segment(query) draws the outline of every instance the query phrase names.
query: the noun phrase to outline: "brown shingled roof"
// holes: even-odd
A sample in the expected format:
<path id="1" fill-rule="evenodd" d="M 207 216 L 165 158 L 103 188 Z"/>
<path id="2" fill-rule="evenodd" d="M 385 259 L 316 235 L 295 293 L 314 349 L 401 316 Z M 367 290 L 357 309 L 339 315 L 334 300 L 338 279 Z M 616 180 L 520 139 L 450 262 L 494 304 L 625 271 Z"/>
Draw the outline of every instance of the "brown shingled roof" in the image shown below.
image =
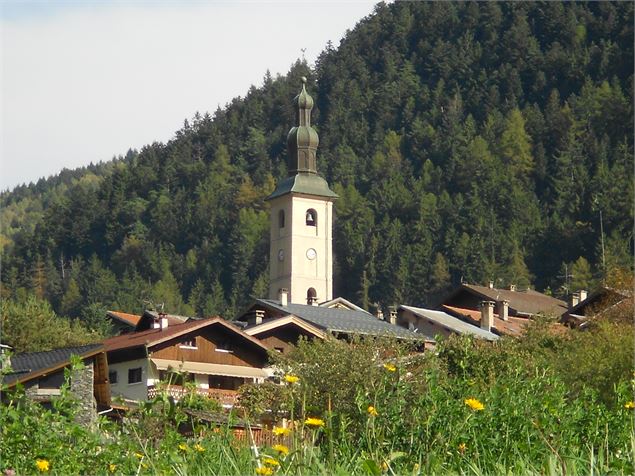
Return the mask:
<path id="1" fill-rule="evenodd" d="M 193 321 L 173 325 L 169 325 L 167 329 L 153 329 L 112 337 L 103 342 L 105 348 L 108 352 L 116 350 L 130 348 L 146 346 L 153 346 L 183 335 L 213 325 L 219 325 L 236 334 L 255 345 L 267 351 L 268 347 L 254 337 L 250 336 L 227 321 L 219 317 Z"/>
<path id="2" fill-rule="evenodd" d="M 443 302 L 448 303 L 452 298 L 461 292 L 467 292 L 477 295 L 485 300 L 498 301 L 506 300 L 509 302 L 510 314 L 516 314 L 533 315 L 541 313 L 548 315 L 561 316 L 567 309 L 567 303 L 558 299 L 530 289 L 526 290 L 515 290 L 501 289 L 469 284 L 463 284 L 448 297 Z"/>
<path id="3" fill-rule="evenodd" d="M 497 314 L 494 314 L 494 320 L 493 331 L 500 335 L 518 336 L 522 334 L 525 326 L 529 323 L 529 318 L 510 317 L 505 321 L 499 318 Z M 481 316 L 481 312 L 475 310 L 443 305 L 442 308 L 449 313 L 463 319 L 472 324 L 480 327 Z"/>
<path id="4" fill-rule="evenodd" d="M 118 311 L 107 311 L 107 315 L 111 317 L 121 321 L 133 327 L 136 327 L 141 319 L 140 315 L 131 314 Z"/>

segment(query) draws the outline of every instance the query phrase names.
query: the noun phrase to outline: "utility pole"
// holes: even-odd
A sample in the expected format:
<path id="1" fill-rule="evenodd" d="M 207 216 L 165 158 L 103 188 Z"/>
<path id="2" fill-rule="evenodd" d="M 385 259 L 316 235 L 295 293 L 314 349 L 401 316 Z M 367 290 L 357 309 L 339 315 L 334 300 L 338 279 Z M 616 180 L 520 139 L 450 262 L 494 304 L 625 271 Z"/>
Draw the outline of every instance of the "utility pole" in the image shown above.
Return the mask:
<path id="1" fill-rule="evenodd" d="M 564 288 L 566 292 L 567 296 L 569 293 L 569 279 L 574 277 L 574 275 L 569 274 L 568 271 L 568 264 L 564 263 L 565 270 L 564 275 L 560 275 L 556 276 L 559 278 L 563 278 L 565 279 L 565 283 Z"/>
<path id="2" fill-rule="evenodd" d="M 603 284 L 605 284 L 606 274 L 605 252 L 604 238 L 603 225 L 603 220 L 601 207 L 599 210 L 600 222 L 601 240 L 602 256 L 603 278 L 602 276 Z"/>

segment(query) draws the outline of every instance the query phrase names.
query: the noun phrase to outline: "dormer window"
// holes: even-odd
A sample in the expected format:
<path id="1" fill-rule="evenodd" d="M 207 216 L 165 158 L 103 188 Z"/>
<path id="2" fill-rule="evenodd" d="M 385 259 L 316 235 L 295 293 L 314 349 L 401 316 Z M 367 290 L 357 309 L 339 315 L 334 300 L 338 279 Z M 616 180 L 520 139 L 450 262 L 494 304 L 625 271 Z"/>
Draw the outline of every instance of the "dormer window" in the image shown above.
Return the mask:
<path id="1" fill-rule="evenodd" d="M 306 213 L 306 225 L 309 226 L 317 226 L 317 214 L 316 210 L 312 209 L 308 209 Z"/>

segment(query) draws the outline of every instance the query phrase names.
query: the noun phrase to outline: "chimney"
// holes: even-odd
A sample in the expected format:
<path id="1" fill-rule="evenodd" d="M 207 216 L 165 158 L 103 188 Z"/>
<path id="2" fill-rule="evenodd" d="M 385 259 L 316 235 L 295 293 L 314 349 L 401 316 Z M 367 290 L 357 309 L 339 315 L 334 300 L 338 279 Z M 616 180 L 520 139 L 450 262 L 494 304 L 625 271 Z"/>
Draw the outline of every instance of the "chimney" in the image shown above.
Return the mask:
<path id="1" fill-rule="evenodd" d="M 281 288 L 279 292 L 279 297 L 280 305 L 283 306 L 287 306 L 288 302 L 288 290 L 285 288 Z"/>
<path id="2" fill-rule="evenodd" d="M 160 318 L 153 318 L 152 325 L 152 329 L 160 329 L 161 327 Z"/>
<path id="3" fill-rule="evenodd" d="M 588 294 L 586 290 L 579 290 L 578 295 L 579 293 L 579 302 L 581 302 L 587 299 Z"/>
<path id="4" fill-rule="evenodd" d="M 512 291 L 516 291 L 516 285 L 514 284 L 510 284 L 509 286 L 509 290 Z"/>
<path id="5" fill-rule="evenodd" d="M 255 324 L 257 325 L 262 324 L 265 315 L 265 311 L 259 309 L 255 311 Z"/>
<path id="6" fill-rule="evenodd" d="M 489 289 L 493 289 L 494 287 L 494 282 L 490 280 L 488 283 L 488 287 Z"/>
<path id="7" fill-rule="evenodd" d="M 485 330 L 490 332 L 493 326 L 494 320 L 493 314 L 493 310 L 495 303 L 492 301 L 481 301 L 481 318 L 480 327 Z"/>
<path id="8" fill-rule="evenodd" d="M 159 328 L 162 330 L 164 330 L 168 328 L 168 320 L 166 314 L 162 313 L 159 313 Z"/>
<path id="9" fill-rule="evenodd" d="M 504 321 L 508 321 L 508 313 L 509 301 L 505 300 L 502 300 L 497 302 L 497 313 L 500 319 Z"/>
<path id="10" fill-rule="evenodd" d="M 380 305 L 377 305 L 376 316 L 377 319 L 379 320 L 383 320 L 384 318 L 383 312 Z"/>
<path id="11" fill-rule="evenodd" d="M 569 295 L 569 309 L 571 309 L 577 305 L 580 301 L 580 297 L 579 293 L 573 293 Z"/>
<path id="12" fill-rule="evenodd" d="M 397 311 L 396 306 L 389 306 L 389 320 L 390 324 L 395 325 L 396 325 L 397 321 Z"/>

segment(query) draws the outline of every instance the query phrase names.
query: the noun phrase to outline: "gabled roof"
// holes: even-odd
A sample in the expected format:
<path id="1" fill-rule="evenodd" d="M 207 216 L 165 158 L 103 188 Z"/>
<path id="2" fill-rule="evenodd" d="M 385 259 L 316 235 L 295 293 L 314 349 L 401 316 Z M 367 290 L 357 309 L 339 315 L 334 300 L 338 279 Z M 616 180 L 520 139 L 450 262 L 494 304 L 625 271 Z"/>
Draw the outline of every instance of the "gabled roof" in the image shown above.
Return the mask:
<path id="1" fill-rule="evenodd" d="M 325 338 L 325 333 L 321 330 L 308 322 L 293 315 L 289 315 L 284 317 L 276 319 L 272 319 L 260 324 L 250 327 L 245 330 L 246 333 L 252 336 L 258 336 L 265 332 L 287 326 L 295 326 L 319 338 Z"/>
<path id="2" fill-rule="evenodd" d="M 71 355 L 77 355 L 83 360 L 92 357 L 105 351 L 103 344 L 98 343 L 81 346 L 76 346 L 56 349 L 49 351 L 26 353 L 15 354 L 10 357 L 10 364 L 13 373 L 8 374 L 3 377 L 2 382 L 11 386 L 17 383 L 22 383 L 33 379 L 59 370 L 70 364 Z"/>
<path id="3" fill-rule="evenodd" d="M 418 316 L 441 326 L 450 331 L 460 334 L 468 334 L 488 340 L 497 340 L 499 337 L 495 334 L 465 322 L 444 312 L 434 310 L 403 305 L 398 308 L 407 310 Z"/>
<path id="4" fill-rule="evenodd" d="M 606 309 L 595 309 L 596 306 L 603 305 L 608 308 L 632 296 L 632 291 L 624 290 L 620 290 L 608 287 L 601 287 L 592 292 L 587 298 L 581 301 L 575 306 L 564 313 L 577 316 L 586 316 L 591 311 L 595 311 L 597 314 L 602 312 Z"/>
<path id="5" fill-rule="evenodd" d="M 360 311 L 289 303 L 284 307 L 277 301 L 262 299 L 257 299 L 254 306 L 260 305 L 278 314 L 287 315 L 293 315 L 300 318 L 321 329 L 337 333 L 382 336 L 411 339 L 421 339 L 423 336 L 403 328 L 378 319 L 364 311 Z"/>
<path id="6" fill-rule="evenodd" d="M 169 325 L 167 329 L 153 329 L 112 337 L 105 340 L 103 344 L 108 352 L 116 350 L 133 348 L 138 347 L 151 347 L 187 334 L 196 331 L 212 326 L 220 326 L 258 347 L 266 351 L 270 350 L 264 344 L 227 321 L 219 317 L 205 319 L 192 321 L 174 325 Z"/>
<path id="7" fill-rule="evenodd" d="M 141 319 L 142 316 L 133 314 L 125 313 L 118 311 L 107 311 L 107 316 L 113 319 L 132 327 L 136 327 Z"/>
<path id="8" fill-rule="evenodd" d="M 501 289 L 469 284 L 463 284 L 442 301 L 443 304 L 452 305 L 451 301 L 460 294 L 467 292 L 482 300 L 498 301 L 507 300 L 509 304 L 510 313 L 528 316 L 541 313 L 559 316 L 567 310 L 567 304 L 563 301 L 536 291 L 531 289 L 525 290 L 515 290 Z"/>
<path id="9" fill-rule="evenodd" d="M 369 313 L 367 311 L 351 302 L 346 299 L 341 297 L 337 297 L 329 301 L 324 302 L 319 304 L 320 307 L 335 308 L 346 308 L 352 310 Z"/>
<path id="10" fill-rule="evenodd" d="M 518 336 L 522 334 L 526 325 L 528 324 L 529 318 L 509 317 L 507 321 L 499 318 L 497 314 L 494 314 L 494 320 L 493 329 L 499 334 L 503 335 Z M 452 315 L 464 318 L 473 325 L 480 328 L 481 312 L 475 310 L 443 305 L 442 308 Z"/>

